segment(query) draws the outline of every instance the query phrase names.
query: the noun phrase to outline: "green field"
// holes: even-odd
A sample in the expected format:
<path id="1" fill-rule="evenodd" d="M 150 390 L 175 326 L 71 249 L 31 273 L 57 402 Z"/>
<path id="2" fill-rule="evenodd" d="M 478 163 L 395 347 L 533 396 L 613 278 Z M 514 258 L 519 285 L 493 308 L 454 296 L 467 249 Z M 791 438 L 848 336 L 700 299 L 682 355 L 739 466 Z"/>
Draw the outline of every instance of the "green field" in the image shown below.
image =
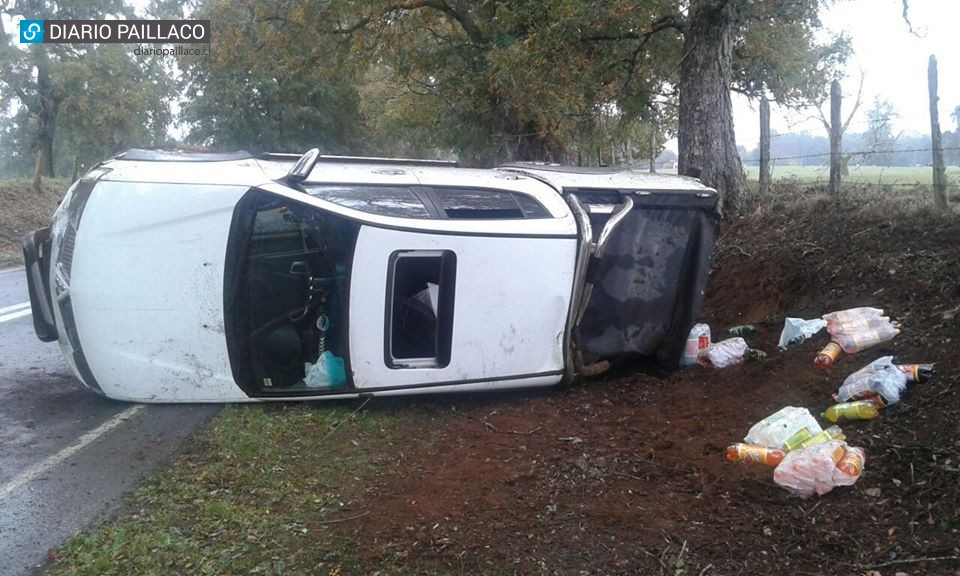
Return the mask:
<path id="1" fill-rule="evenodd" d="M 842 180 L 848 184 L 866 184 L 886 186 L 930 186 L 932 182 L 932 167 L 911 167 L 850 166 L 848 175 Z M 795 180 L 801 183 L 812 183 L 821 182 L 826 183 L 829 179 L 829 166 L 773 166 L 773 180 Z M 948 181 L 952 187 L 956 187 L 960 180 L 960 167 L 952 166 L 947 168 Z M 759 177 L 759 166 L 746 166 L 745 171 L 749 181 L 757 181 Z"/>

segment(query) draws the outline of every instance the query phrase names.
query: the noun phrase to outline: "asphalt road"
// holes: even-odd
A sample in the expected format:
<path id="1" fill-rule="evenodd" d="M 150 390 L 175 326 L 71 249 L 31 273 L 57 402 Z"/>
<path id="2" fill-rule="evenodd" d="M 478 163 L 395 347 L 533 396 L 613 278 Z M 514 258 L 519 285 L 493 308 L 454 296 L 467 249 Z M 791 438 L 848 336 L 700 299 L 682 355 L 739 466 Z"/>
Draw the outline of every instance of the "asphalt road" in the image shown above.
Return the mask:
<path id="1" fill-rule="evenodd" d="M 74 378 L 56 343 L 41 343 L 34 334 L 25 275 L 22 269 L 0 270 L 0 576 L 29 574 L 47 561 L 48 552 L 81 529 L 106 518 L 118 510 L 123 494 L 134 488 L 141 477 L 169 458 L 181 443 L 218 411 L 218 405 L 140 405 L 116 402 L 95 395 Z"/>

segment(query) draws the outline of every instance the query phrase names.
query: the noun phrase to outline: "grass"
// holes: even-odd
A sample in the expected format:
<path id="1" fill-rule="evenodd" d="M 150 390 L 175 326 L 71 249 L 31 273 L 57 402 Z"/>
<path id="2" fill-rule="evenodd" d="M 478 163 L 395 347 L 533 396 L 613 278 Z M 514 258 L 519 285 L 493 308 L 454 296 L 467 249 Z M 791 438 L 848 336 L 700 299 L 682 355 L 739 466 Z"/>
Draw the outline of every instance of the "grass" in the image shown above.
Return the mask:
<path id="1" fill-rule="evenodd" d="M 385 412 L 352 412 L 353 405 L 299 405 L 226 407 L 193 443 L 188 450 L 169 470 L 148 478 L 129 499 L 126 514 L 72 538 L 58 552 L 53 574 L 88 575 L 113 574 L 339 574 L 344 563 L 350 564 L 349 550 L 357 544 L 338 541 L 325 530 L 325 523 L 344 521 L 373 512 L 351 508 L 350 487 L 390 473 L 397 463 L 390 446 L 423 422 Z"/>
<path id="2" fill-rule="evenodd" d="M 932 167 L 913 167 L 849 166 L 849 175 L 843 178 L 845 184 L 858 185 L 901 186 L 905 187 L 916 186 L 929 187 L 932 183 Z M 829 180 L 829 166 L 804 166 L 774 165 L 772 171 L 773 180 L 790 180 L 801 184 L 820 183 L 826 184 Z M 947 169 L 948 180 L 954 187 L 960 182 L 960 167 L 950 165 Z M 749 181 L 757 181 L 759 177 L 759 166 L 746 166 L 745 170 Z"/>

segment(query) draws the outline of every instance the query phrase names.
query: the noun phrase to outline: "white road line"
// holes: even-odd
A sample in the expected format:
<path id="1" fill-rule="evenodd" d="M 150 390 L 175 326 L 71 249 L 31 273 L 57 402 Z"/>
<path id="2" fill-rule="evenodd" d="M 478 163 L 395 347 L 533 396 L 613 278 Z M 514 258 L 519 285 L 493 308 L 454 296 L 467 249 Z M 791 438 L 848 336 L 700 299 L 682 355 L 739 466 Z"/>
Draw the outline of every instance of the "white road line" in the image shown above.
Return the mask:
<path id="1" fill-rule="evenodd" d="M 29 308 L 22 310 L 1 316 L 0 317 L 0 323 L 15 320 L 22 317 L 31 315 L 33 311 Z"/>
<path id="2" fill-rule="evenodd" d="M 22 267 L 13 267 L 15 268 L 10 268 L 2 270 L 0 270 L 0 275 L 3 275 L 15 272 L 23 272 L 26 270 Z"/>
<path id="3" fill-rule="evenodd" d="M 114 416 L 95 429 L 90 431 L 83 435 L 73 444 L 61 450 L 55 454 L 27 469 L 0 488 L 0 499 L 4 498 L 22 486 L 40 477 L 65 460 L 75 454 L 107 433 L 134 417 L 146 407 L 145 405 L 136 405 Z"/>
<path id="4" fill-rule="evenodd" d="M 0 309 L 0 316 L 1 316 L 7 313 L 21 310 L 30 306 L 30 301 L 21 303 L 1 308 Z"/>

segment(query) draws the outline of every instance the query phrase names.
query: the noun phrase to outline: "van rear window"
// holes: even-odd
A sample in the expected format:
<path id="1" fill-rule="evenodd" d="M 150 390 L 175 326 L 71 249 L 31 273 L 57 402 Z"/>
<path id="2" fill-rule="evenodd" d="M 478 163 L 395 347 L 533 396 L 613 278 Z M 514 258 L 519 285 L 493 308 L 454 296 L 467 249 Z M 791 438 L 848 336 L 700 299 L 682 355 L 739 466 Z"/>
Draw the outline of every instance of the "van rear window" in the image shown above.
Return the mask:
<path id="1" fill-rule="evenodd" d="M 464 188 L 445 188 L 431 187 L 430 191 L 435 199 L 439 208 L 448 219 L 503 219 L 550 218 L 549 213 L 532 197 L 518 193 L 500 190 Z"/>

